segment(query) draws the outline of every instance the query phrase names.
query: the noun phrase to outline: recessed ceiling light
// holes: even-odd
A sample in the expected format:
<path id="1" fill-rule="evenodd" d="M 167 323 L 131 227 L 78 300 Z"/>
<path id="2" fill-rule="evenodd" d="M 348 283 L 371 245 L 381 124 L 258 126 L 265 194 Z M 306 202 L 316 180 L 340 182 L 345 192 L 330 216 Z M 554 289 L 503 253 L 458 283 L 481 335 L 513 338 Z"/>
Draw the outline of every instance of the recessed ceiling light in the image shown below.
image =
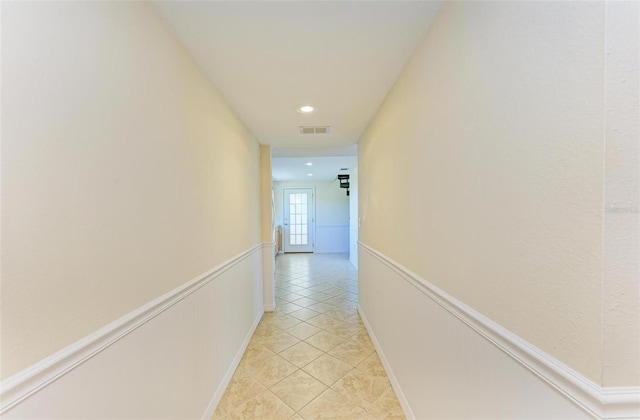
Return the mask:
<path id="1" fill-rule="evenodd" d="M 299 112 L 304 113 L 310 113 L 314 111 L 314 107 L 313 107 L 309 105 L 305 105 L 298 108 L 298 109 Z"/>
<path id="2" fill-rule="evenodd" d="M 312 162 L 308 162 L 307 161 L 306 166 L 311 166 L 314 164 Z"/>
<path id="3" fill-rule="evenodd" d="M 309 173 L 310 174 L 306 174 L 309 176 L 313 176 L 313 174 Z"/>

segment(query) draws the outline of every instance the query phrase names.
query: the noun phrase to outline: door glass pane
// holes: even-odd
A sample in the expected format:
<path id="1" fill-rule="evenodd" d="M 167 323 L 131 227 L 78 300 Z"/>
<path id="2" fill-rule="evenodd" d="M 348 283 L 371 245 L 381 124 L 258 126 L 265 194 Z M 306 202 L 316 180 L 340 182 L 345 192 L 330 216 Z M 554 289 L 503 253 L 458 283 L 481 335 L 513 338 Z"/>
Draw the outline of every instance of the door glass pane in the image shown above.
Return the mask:
<path id="1" fill-rule="evenodd" d="M 291 193 L 289 196 L 289 243 L 292 245 L 308 245 L 309 241 L 308 232 L 308 206 L 310 203 L 310 198 L 307 193 Z"/>

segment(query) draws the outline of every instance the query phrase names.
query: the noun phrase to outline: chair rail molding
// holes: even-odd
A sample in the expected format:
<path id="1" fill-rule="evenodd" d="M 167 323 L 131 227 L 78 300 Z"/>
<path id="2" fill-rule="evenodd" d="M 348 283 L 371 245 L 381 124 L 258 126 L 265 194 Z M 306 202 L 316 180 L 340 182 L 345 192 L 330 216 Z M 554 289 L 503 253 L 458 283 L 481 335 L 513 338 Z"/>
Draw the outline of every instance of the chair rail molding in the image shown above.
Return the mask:
<path id="1" fill-rule="evenodd" d="M 194 293 L 206 286 L 240 263 L 252 256 L 263 248 L 263 244 L 260 243 L 191 280 L 142 306 L 50 356 L 4 380 L 0 385 L 0 414 L 4 414 L 41 390 L 118 342 Z M 254 323 L 253 329 L 257 324 L 259 318 Z"/>
<path id="2" fill-rule="evenodd" d="M 590 415 L 602 419 L 631 419 L 640 417 L 640 387 L 631 387 L 609 388 L 597 385 L 573 369 L 559 361 L 495 322 L 461 302 L 410 270 L 365 244 L 359 241 L 359 248 L 388 267 L 426 296 L 468 326 L 494 346 L 541 379 Z M 395 378 L 392 372 L 388 372 L 390 378 Z"/>

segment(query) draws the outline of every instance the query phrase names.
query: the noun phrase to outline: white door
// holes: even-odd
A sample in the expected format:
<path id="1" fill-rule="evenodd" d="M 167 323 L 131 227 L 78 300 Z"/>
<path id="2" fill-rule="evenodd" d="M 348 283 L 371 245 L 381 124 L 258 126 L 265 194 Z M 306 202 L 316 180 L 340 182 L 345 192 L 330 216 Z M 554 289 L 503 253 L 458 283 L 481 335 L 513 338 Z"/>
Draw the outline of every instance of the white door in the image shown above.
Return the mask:
<path id="1" fill-rule="evenodd" d="M 313 198 L 314 196 L 312 188 L 284 188 L 284 215 L 283 219 L 284 229 L 284 252 L 313 252 L 314 248 L 314 211 Z"/>

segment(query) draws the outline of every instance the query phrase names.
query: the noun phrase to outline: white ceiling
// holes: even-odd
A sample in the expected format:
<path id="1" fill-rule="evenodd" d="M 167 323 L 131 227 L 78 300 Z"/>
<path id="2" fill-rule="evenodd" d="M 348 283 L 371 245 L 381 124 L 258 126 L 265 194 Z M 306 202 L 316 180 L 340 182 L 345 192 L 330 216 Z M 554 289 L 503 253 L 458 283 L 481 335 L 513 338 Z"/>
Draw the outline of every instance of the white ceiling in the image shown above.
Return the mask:
<path id="1" fill-rule="evenodd" d="M 227 100 L 232 108 L 260 143 L 272 145 L 273 154 L 273 175 L 275 180 L 333 180 L 343 167 L 354 168 L 357 164 L 357 142 L 422 38 L 438 9 L 441 2 L 417 1 L 159 1 L 153 3 L 159 12 Z M 308 125 L 330 125 L 330 134 L 302 135 L 298 127 Z M 296 108 L 308 103 L 317 109 L 311 114 L 300 114 Z M 315 165 L 310 168 L 303 164 L 311 160 Z"/>
<path id="2" fill-rule="evenodd" d="M 349 174 L 357 165 L 357 156 L 340 156 L 336 157 L 312 157 L 280 158 L 274 157 L 272 160 L 272 173 L 274 181 L 297 181 L 301 180 L 308 181 L 328 181 L 335 180 L 338 174 Z M 311 167 L 306 163 L 312 163 Z"/>
<path id="3" fill-rule="evenodd" d="M 405 64 L 416 48 L 437 11 L 440 2 L 419 1 L 159 1 L 153 3 L 159 12 L 227 100 L 232 108 L 260 143 L 273 145 L 274 156 L 316 156 L 353 154 L 354 147 Z M 298 129 L 303 125 L 330 125 L 330 134 L 302 135 Z M 317 110 L 311 114 L 300 114 L 296 109 L 303 104 L 312 104 Z"/>

